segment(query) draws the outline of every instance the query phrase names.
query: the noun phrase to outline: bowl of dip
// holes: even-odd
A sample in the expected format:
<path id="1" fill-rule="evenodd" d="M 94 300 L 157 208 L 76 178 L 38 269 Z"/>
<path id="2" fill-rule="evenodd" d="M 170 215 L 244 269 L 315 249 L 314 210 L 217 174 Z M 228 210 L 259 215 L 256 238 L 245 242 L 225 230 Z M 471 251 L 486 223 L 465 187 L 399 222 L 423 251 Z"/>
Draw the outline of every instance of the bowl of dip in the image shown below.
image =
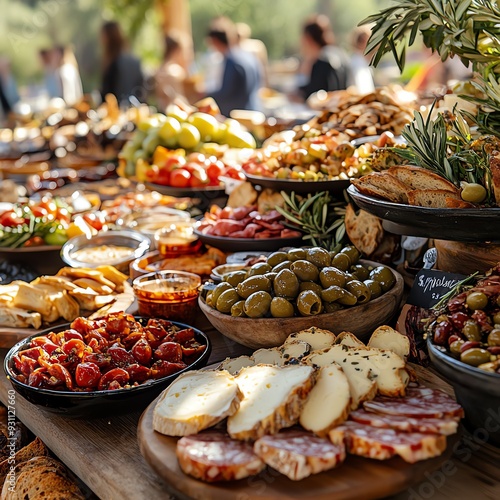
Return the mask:
<path id="1" fill-rule="evenodd" d="M 102 265 L 111 265 L 122 271 L 127 273 L 130 262 L 145 255 L 149 251 L 151 244 L 151 240 L 146 236 L 136 231 L 124 230 L 122 231 L 110 231 L 102 232 L 90 238 L 83 235 L 72 238 L 65 243 L 61 250 L 61 257 L 64 262 L 70 266 L 75 268 L 82 267 L 94 268 Z"/>

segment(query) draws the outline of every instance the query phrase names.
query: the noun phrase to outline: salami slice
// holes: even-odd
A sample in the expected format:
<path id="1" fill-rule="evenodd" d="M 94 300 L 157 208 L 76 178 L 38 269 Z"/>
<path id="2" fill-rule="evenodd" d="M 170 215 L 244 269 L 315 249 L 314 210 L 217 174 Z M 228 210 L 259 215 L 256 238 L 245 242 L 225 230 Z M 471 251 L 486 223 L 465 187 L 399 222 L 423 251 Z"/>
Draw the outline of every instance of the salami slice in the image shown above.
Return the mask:
<path id="1" fill-rule="evenodd" d="M 184 473 L 207 482 L 228 481 L 242 479 L 257 474 L 265 468 L 265 464 L 254 452 L 251 445 L 244 442 L 233 440 L 225 433 L 213 431 L 209 431 L 195 435 L 183 437 L 177 443 L 177 456 L 180 466 Z"/>
<path id="2" fill-rule="evenodd" d="M 392 429 L 403 432 L 417 432 L 427 434 L 435 434 L 450 435 L 457 432 L 458 424 L 457 420 L 449 418 L 442 419 L 434 418 L 419 418 L 394 415 L 384 415 L 367 411 L 363 409 L 359 409 L 350 413 L 349 419 L 358 423 L 378 428 L 383 428 Z"/>
<path id="3" fill-rule="evenodd" d="M 388 415 L 394 415 L 421 418 L 462 418 L 464 414 L 462 407 L 446 394 L 441 391 L 423 387 L 408 388 L 405 397 L 393 398 L 380 396 L 371 401 L 365 401 L 363 404 L 364 409 L 371 412 Z"/>
<path id="4" fill-rule="evenodd" d="M 441 455 L 446 447 L 446 437 L 442 435 L 400 432 L 393 429 L 377 428 L 351 421 L 347 421 L 341 426 L 330 431 L 329 436 L 332 443 L 337 444 L 344 443 L 348 453 L 378 460 L 385 460 L 397 455 L 407 462 L 412 463 Z"/>
<path id="5" fill-rule="evenodd" d="M 305 431 L 292 429 L 284 431 L 272 436 L 265 436 L 257 440 L 254 445 L 254 452 L 267 464 L 292 480 L 300 480 L 311 475 L 334 468 L 345 460 L 345 447 L 343 443 L 333 444 L 325 439 L 317 437 Z"/>

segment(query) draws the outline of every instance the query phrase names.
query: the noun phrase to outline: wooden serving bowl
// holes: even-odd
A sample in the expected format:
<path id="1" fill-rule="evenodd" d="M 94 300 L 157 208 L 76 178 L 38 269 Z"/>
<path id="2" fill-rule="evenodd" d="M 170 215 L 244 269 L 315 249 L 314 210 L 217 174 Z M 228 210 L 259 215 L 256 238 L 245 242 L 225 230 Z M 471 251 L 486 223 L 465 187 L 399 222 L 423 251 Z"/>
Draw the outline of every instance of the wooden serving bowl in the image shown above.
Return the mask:
<path id="1" fill-rule="evenodd" d="M 199 296 L 199 306 L 212 325 L 225 336 L 245 346 L 255 349 L 280 346 L 290 334 L 313 326 L 329 330 L 337 334 L 343 331 L 350 331 L 362 340 L 369 337 L 373 330 L 391 319 L 398 309 L 401 302 L 404 285 L 404 280 L 399 273 L 391 269 L 396 279 L 393 288 L 381 296 L 365 304 L 348 308 L 332 313 L 327 313 L 305 317 L 300 316 L 288 318 L 261 318 L 257 319 L 234 317 L 220 312 L 207 305 L 203 299 Z M 376 268 L 379 264 L 369 261 L 361 261 Z"/>

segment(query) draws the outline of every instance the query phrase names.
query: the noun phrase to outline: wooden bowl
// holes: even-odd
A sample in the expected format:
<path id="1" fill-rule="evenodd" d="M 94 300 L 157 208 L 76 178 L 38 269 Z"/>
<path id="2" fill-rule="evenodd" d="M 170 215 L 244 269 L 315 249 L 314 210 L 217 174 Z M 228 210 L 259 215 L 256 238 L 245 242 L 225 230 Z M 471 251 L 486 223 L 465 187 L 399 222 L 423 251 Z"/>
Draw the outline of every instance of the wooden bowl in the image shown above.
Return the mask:
<path id="1" fill-rule="evenodd" d="M 255 349 L 280 346 L 290 334 L 314 326 L 332 331 L 336 334 L 346 331 L 351 332 L 362 340 L 369 338 L 374 329 L 391 319 L 399 308 L 404 287 L 404 280 L 400 274 L 391 269 L 396 279 L 393 288 L 378 298 L 365 304 L 348 308 L 332 313 L 326 313 L 308 317 L 276 318 L 261 318 L 257 319 L 234 317 L 221 313 L 207 305 L 203 299 L 199 296 L 199 306 L 212 325 L 225 336 L 245 346 Z M 369 261 L 363 261 L 363 263 L 376 266 L 379 264 Z"/>

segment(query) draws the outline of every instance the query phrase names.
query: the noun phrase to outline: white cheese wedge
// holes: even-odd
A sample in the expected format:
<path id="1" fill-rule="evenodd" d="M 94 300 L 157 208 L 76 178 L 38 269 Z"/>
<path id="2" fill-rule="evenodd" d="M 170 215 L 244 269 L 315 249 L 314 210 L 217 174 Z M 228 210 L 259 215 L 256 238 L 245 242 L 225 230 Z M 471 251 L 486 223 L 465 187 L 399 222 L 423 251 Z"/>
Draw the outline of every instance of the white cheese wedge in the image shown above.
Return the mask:
<path id="1" fill-rule="evenodd" d="M 254 362 L 254 364 L 267 364 L 281 366 L 285 363 L 280 352 L 279 348 L 263 348 L 254 352 L 251 358 Z"/>
<path id="2" fill-rule="evenodd" d="M 298 420 L 304 403 L 314 383 L 314 370 L 311 366 L 291 365 L 283 367 L 264 365 L 255 365 L 241 370 L 236 380 L 244 396 L 243 400 L 237 412 L 228 418 L 227 431 L 232 438 L 243 440 L 255 440 L 266 434 L 275 434 L 281 429 L 295 424 Z"/>
<path id="3" fill-rule="evenodd" d="M 410 352 L 410 342 L 407 336 L 403 335 L 389 326 L 379 326 L 373 333 L 367 345 L 369 347 L 370 347 L 392 351 L 403 359 L 407 358 Z"/>
<path id="4" fill-rule="evenodd" d="M 360 340 L 353 334 L 350 332 L 341 332 L 338 336 L 335 342 L 337 344 L 346 345 L 350 347 L 365 347 L 365 344 Z"/>
<path id="5" fill-rule="evenodd" d="M 284 344 L 280 349 L 281 356 L 285 364 L 297 364 L 306 356 L 311 352 L 311 346 L 306 342 L 297 340 Z"/>
<path id="6" fill-rule="evenodd" d="M 238 409 L 243 396 L 233 376 L 228 371 L 192 371 L 179 376 L 162 394 L 154 410 L 153 417 L 153 427 L 156 431 L 169 436 L 184 436 L 198 433 L 202 430 L 214 425 L 234 413 Z"/>
<path id="7" fill-rule="evenodd" d="M 346 376 L 340 366 L 334 364 L 320 369 L 315 385 L 310 393 L 302 411 L 300 418 L 300 423 L 305 429 L 310 431 L 321 437 L 326 437 L 332 428 L 344 422 L 347 418 L 350 410 L 351 402 L 350 387 Z"/>
<path id="8" fill-rule="evenodd" d="M 332 332 L 312 326 L 311 328 L 294 333 L 289 336 L 285 342 L 284 346 L 291 342 L 298 341 L 303 341 L 307 343 L 311 346 L 311 351 L 319 350 L 330 347 L 335 343 L 336 337 Z"/>
<path id="9" fill-rule="evenodd" d="M 248 356 L 240 356 L 236 358 L 226 358 L 217 369 L 222 370 L 227 370 L 230 374 L 235 375 L 243 368 L 255 365 L 255 361 Z"/>

